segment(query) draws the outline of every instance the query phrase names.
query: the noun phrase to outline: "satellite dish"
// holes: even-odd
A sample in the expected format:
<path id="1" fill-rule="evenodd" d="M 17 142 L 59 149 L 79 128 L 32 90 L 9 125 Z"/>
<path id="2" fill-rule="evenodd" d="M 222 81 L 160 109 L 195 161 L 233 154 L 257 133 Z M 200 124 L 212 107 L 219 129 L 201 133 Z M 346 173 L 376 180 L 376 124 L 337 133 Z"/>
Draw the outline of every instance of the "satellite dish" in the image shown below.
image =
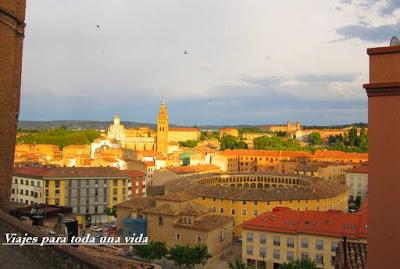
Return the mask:
<path id="1" fill-rule="evenodd" d="M 390 42 L 390 46 L 400 46 L 400 41 L 398 37 L 397 36 L 393 36 Z"/>

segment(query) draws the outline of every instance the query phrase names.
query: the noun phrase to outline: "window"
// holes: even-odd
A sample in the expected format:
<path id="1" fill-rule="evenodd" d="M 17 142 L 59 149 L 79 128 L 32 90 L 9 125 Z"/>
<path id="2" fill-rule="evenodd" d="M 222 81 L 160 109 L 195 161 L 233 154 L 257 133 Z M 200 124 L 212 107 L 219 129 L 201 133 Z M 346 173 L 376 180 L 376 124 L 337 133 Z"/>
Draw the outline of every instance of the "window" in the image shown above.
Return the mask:
<path id="1" fill-rule="evenodd" d="M 247 235 L 247 242 L 253 242 L 253 237 L 254 237 L 253 233 L 248 232 Z"/>
<path id="2" fill-rule="evenodd" d="M 294 248 L 294 239 L 292 238 L 287 238 L 287 247 L 290 248 Z"/>
<path id="3" fill-rule="evenodd" d="M 266 256 L 266 248 L 264 247 L 260 247 L 259 250 L 259 256 L 265 258 Z"/>
<path id="4" fill-rule="evenodd" d="M 294 252 L 292 251 L 288 251 L 287 254 L 287 260 L 289 261 L 293 261 L 294 259 Z"/>
<path id="5" fill-rule="evenodd" d="M 13 187 L 11 190 L 12 195 L 13 194 L 15 193 L 15 189 Z"/>
<path id="6" fill-rule="evenodd" d="M 60 188 L 60 181 L 55 181 L 55 188 Z"/>
<path id="7" fill-rule="evenodd" d="M 306 252 L 302 252 L 301 255 L 301 260 L 309 260 L 309 254 Z"/>
<path id="8" fill-rule="evenodd" d="M 242 201 L 242 204 L 245 205 L 246 205 L 246 201 Z"/>
<path id="9" fill-rule="evenodd" d="M 260 234 L 259 243 L 262 244 L 266 244 L 266 235 L 264 234 Z"/>
<path id="10" fill-rule="evenodd" d="M 243 216 L 247 215 L 247 210 L 245 209 L 242 210 L 242 214 Z"/>
<path id="11" fill-rule="evenodd" d="M 317 264 L 322 265 L 324 264 L 323 257 L 323 255 L 316 255 L 316 259 L 315 260 Z"/>
<path id="12" fill-rule="evenodd" d="M 163 217 L 160 216 L 158 220 L 159 225 L 162 226 L 163 224 Z"/>
<path id="13" fill-rule="evenodd" d="M 309 246 L 309 240 L 305 238 L 302 238 L 301 241 L 301 247 L 304 248 L 308 248 Z"/>
<path id="14" fill-rule="evenodd" d="M 196 239 L 197 243 L 201 243 L 202 242 L 202 238 L 199 236 L 197 236 L 197 241 Z"/>
<path id="15" fill-rule="evenodd" d="M 118 186 L 118 180 L 116 179 L 113 180 L 113 185 L 114 187 Z"/>
<path id="16" fill-rule="evenodd" d="M 258 215 L 258 211 L 256 210 L 254 210 L 253 215 L 256 216 Z"/>
<path id="17" fill-rule="evenodd" d="M 253 254 L 253 246 L 247 246 L 247 247 L 246 251 L 247 255 L 252 256 Z"/>
<path id="18" fill-rule="evenodd" d="M 331 250 L 332 252 L 336 252 L 338 244 L 338 242 L 334 241 L 332 241 L 331 244 Z"/>
<path id="19" fill-rule="evenodd" d="M 318 240 L 317 238 L 316 243 L 316 249 L 319 250 L 323 250 L 323 240 Z"/>
<path id="20" fill-rule="evenodd" d="M 254 201 L 254 205 L 257 205 L 259 203 L 256 201 Z"/>
<path id="21" fill-rule="evenodd" d="M 113 195 L 117 195 L 117 193 L 118 189 L 116 188 L 114 188 L 113 191 Z"/>
<path id="22" fill-rule="evenodd" d="M 278 249 L 274 249 L 273 252 L 273 259 L 278 259 L 279 261 L 280 257 L 280 250 Z"/>
<path id="23" fill-rule="evenodd" d="M 180 234 L 178 233 L 176 233 L 176 239 L 179 240 L 180 238 Z"/>
<path id="24" fill-rule="evenodd" d="M 220 208 L 220 213 L 223 214 L 224 212 L 224 208 Z"/>
<path id="25" fill-rule="evenodd" d="M 235 215 L 235 209 L 231 209 L 231 214 L 234 215 Z"/>
<path id="26" fill-rule="evenodd" d="M 280 237 L 278 236 L 274 236 L 273 239 L 273 245 L 276 246 L 280 246 Z"/>

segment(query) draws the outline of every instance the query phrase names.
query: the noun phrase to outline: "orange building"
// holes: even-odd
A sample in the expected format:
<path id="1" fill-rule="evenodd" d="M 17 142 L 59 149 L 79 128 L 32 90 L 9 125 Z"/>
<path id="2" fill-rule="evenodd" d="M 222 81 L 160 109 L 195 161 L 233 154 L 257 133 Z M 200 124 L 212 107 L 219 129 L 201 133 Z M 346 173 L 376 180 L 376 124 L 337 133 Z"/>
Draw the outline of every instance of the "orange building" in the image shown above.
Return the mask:
<path id="1" fill-rule="evenodd" d="M 303 211 L 291 210 L 285 207 L 275 207 L 272 212 L 264 213 L 242 224 L 242 259 L 247 265 L 257 269 L 271 269 L 276 268 L 281 264 L 298 259 L 310 259 L 316 262 L 318 268 L 324 268 L 331 269 L 335 268 L 336 262 L 336 252 L 340 241 L 342 241 L 345 236 L 349 242 L 367 243 L 367 208 L 358 214 L 345 213 L 340 211 L 330 210 L 326 212 L 309 210 Z"/>
<path id="2" fill-rule="evenodd" d="M 224 135 L 228 135 L 232 136 L 237 137 L 239 136 L 239 132 L 238 129 L 234 128 L 221 128 L 219 131 L 219 136 L 221 139 Z"/>

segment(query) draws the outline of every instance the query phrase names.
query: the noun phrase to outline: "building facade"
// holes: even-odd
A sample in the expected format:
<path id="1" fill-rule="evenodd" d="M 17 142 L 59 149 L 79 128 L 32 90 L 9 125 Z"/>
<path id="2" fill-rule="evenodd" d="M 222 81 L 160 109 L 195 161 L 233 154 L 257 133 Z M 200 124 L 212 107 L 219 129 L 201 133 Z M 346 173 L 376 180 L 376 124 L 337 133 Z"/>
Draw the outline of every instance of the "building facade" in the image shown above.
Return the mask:
<path id="1" fill-rule="evenodd" d="M 347 170 L 346 175 L 346 185 L 349 186 L 350 195 L 349 198 L 350 201 L 355 201 L 359 196 L 360 201 L 363 202 L 368 196 L 368 166 L 366 165 L 361 165 L 363 166 L 359 166 L 352 169 Z"/>
<path id="2" fill-rule="evenodd" d="M 129 184 L 132 179 L 124 172 L 114 168 L 104 167 L 75 167 L 65 168 L 19 167 L 14 172 L 13 184 L 11 192 L 15 194 L 11 197 L 11 201 L 23 202 L 29 204 L 42 203 L 51 205 L 72 207 L 73 211 L 77 215 L 80 222 L 104 222 L 108 220 L 107 215 L 107 210 L 124 201 L 129 198 L 128 192 Z"/>
<path id="3" fill-rule="evenodd" d="M 273 212 L 264 213 L 246 222 L 242 226 L 242 259 L 248 266 L 252 266 L 257 269 L 277 269 L 281 264 L 296 260 L 309 259 L 316 262 L 318 268 L 334 269 L 336 262 L 336 253 L 339 242 L 342 241 L 345 235 L 349 242 L 359 242 L 366 243 L 367 239 L 367 212 L 365 211 L 361 214 L 353 214 L 336 211 L 329 211 L 325 212 L 308 210 L 304 211 L 296 211 L 281 207 L 279 208 L 274 208 Z"/>
<path id="4" fill-rule="evenodd" d="M 165 242 L 168 247 L 172 247 L 176 245 L 188 245 L 192 246 L 200 244 L 207 245 L 210 256 L 219 255 L 231 247 L 232 241 L 233 219 L 230 217 L 214 215 L 209 208 L 195 202 L 193 196 L 181 193 L 170 193 L 165 195 L 149 198 L 134 199 L 123 203 L 117 206 L 117 223 L 122 229 L 123 220 L 127 218 L 138 218 L 145 219 L 147 224 L 147 235 L 151 241 Z"/>
<path id="5" fill-rule="evenodd" d="M 224 216 L 228 216 L 234 218 L 234 237 L 241 237 L 241 224 L 257 216 L 263 212 L 270 212 L 275 207 L 287 207 L 297 211 L 308 210 L 322 211 L 335 210 L 348 212 L 348 189 L 346 185 L 337 184 L 333 182 L 323 181 L 317 178 L 294 175 L 283 175 L 263 173 L 243 173 L 241 174 L 213 174 L 199 175 L 191 177 L 185 177 L 175 180 L 170 180 L 165 183 L 165 192 L 184 192 L 196 197 L 195 201 L 200 204 L 213 210 L 214 214 Z"/>

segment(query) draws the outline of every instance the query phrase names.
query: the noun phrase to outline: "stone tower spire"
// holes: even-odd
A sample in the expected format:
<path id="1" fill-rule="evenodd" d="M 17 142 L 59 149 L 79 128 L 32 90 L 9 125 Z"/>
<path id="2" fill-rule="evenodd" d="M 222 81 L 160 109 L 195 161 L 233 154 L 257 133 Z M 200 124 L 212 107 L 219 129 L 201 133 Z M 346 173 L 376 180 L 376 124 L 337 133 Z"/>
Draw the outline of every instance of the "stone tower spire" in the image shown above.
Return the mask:
<path id="1" fill-rule="evenodd" d="M 165 102 L 165 98 L 163 96 L 162 101 L 158 115 L 157 124 L 157 151 L 163 155 L 167 155 L 168 153 L 168 114 L 167 107 Z"/>

